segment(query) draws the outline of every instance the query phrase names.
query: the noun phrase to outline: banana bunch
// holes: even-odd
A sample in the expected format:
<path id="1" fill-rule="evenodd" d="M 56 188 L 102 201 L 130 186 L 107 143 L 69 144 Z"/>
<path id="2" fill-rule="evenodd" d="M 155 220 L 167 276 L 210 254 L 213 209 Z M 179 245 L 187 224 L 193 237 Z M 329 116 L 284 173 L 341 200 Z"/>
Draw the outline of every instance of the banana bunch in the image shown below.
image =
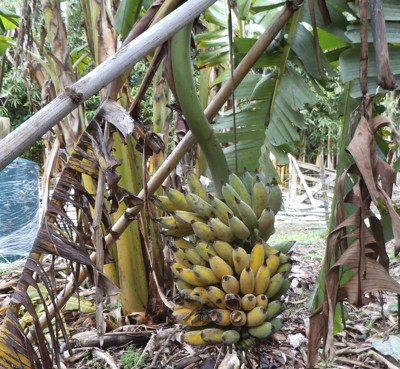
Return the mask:
<path id="1" fill-rule="evenodd" d="M 257 241 L 248 253 L 243 247 L 232 245 L 226 241 L 216 240 L 207 242 L 200 240 L 193 242 L 183 239 L 177 239 L 173 252 L 175 261 L 172 266 L 172 270 L 177 279 L 178 299 L 175 306 L 174 315 L 177 322 L 191 329 L 182 336 L 187 344 L 202 346 L 214 344 L 236 344 L 243 347 L 248 344 L 265 340 L 270 334 L 281 328 L 282 322 L 278 316 L 286 309 L 285 304 L 280 302 L 291 284 L 288 277 L 291 267 L 289 256 L 270 246 L 262 240 Z"/>

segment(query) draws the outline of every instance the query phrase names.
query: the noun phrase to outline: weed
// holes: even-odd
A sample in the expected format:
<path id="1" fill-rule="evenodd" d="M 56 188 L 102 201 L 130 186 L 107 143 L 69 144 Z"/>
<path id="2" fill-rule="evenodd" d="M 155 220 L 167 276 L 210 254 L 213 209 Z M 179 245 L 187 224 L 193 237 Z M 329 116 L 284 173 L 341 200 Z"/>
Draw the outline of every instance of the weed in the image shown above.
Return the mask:
<path id="1" fill-rule="evenodd" d="M 135 366 L 138 367 L 145 367 L 146 364 L 141 356 L 140 352 L 137 351 L 133 345 L 129 345 L 126 350 L 121 356 L 121 368 L 124 369 L 130 369 Z"/>

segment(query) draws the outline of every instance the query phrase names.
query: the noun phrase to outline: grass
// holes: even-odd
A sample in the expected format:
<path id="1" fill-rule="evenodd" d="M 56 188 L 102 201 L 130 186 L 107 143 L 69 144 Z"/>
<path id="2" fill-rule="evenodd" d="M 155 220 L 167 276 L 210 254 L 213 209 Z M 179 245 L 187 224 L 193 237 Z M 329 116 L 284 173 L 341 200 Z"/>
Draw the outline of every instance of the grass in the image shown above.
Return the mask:
<path id="1" fill-rule="evenodd" d="M 127 347 L 126 351 L 123 352 L 120 360 L 122 369 L 130 369 L 135 366 L 141 368 L 139 367 L 144 367 L 147 365 L 141 357 L 141 353 L 137 351 L 133 345 L 131 345 Z"/>

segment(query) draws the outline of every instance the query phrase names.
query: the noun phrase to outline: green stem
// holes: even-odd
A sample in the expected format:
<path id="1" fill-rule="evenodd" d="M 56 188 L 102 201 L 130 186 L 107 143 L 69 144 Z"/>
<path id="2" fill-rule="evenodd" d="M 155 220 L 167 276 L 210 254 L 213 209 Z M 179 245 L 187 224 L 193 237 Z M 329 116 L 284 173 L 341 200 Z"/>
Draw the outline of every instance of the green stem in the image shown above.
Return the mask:
<path id="1" fill-rule="evenodd" d="M 205 156 L 213 179 L 217 195 L 221 197 L 221 187 L 228 179 L 228 165 L 221 146 L 214 133 L 212 127 L 205 116 L 198 97 L 194 83 L 193 72 L 190 55 L 190 41 L 192 24 L 186 26 L 174 35 L 171 43 L 172 45 L 172 68 L 175 87 L 180 106 L 185 117 L 188 125 Z"/>

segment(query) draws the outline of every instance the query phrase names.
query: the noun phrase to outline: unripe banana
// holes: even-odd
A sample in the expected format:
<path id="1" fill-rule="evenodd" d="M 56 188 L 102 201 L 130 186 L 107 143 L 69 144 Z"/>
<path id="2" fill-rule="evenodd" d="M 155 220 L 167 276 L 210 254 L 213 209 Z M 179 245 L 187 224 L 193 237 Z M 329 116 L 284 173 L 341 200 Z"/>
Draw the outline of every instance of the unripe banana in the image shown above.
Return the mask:
<path id="1" fill-rule="evenodd" d="M 190 249 L 195 248 L 195 244 L 185 239 L 181 238 L 175 240 L 175 246 L 183 250 L 184 249 Z"/>
<path id="2" fill-rule="evenodd" d="M 233 212 L 234 214 L 238 216 L 239 215 L 236 204 L 236 199 L 240 198 L 239 194 L 235 191 L 233 187 L 227 183 L 224 183 L 221 188 L 222 194 L 226 203 Z"/>
<path id="3" fill-rule="evenodd" d="M 273 211 L 269 208 L 264 208 L 258 220 L 258 224 L 257 226 L 259 231 L 259 235 L 262 239 L 267 240 L 275 231 L 274 225 L 275 219 L 275 215 Z"/>
<path id="4" fill-rule="evenodd" d="M 284 275 L 284 277 L 287 277 L 289 274 L 291 270 L 292 266 L 290 262 L 286 262 L 288 263 L 281 264 L 278 269 L 277 272 L 278 273 L 280 273 Z"/>
<path id="5" fill-rule="evenodd" d="M 266 319 L 269 321 L 276 317 L 277 316 L 282 312 L 284 307 L 282 303 L 279 301 L 273 301 L 269 303 L 266 312 Z"/>
<path id="6" fill-rule="evenodd" d="M 246 240 L 250 235 L 250 231 L 248 227 L 244 224 L 242 220 L 237 217 L 238 216 L 228 214 L 228 224 L 234 236 L 240 240 Z"/>
<path id="7" fill-rule="evenodd" d="M 197 273 L 192 269 L 184 268 L 182 269 L 178 269 L 179 273 L 177 276 L 180 279 L 194 286 L 205 287 L 203 286 L 208 286 L 212 284 L 217 282 L 213 279 L 209 281 L 207 281 L 204 277 L 200 279 L 200 276 L 198 272 Z"/>
<path id="8" fill-rule="evenodd" d="M 204 201 L 209 202 L 209 199 L 206 191 L 198 176 L 192 171 L 190 171 L 187 175 L 187 181 L 190 191 L 198 196 L 204 200 Z"/>
<path id="9" fill-rule="evenodd" d="M 265 255 L 264 242 L 260 241 L 258 241 L 253 247 L 250 254 L 249 266 L 253 271 L 256 275 L 259 269 L 264 263 L 265 259 Z"/>
<path id="10" fill-rule="evenodd" d="M 272 325 L 270 322 L 266 321 L 260 325 L 256 327 L 252 327 L 248 330 L 250 335 L 258 339 L 264 339 L 268 337 L 272 332 Z"/>
<path id="11" fill-rule="evenodd" d="M 235 344 L 238 343 L 241 337 L 240 333 L 238 331 L 234 330 L 226 330 L 222 335 L 222 340 L 224 344 L 229 345 Z"/>
<path id="12" fill-rule="evenodd" d="M 224 332 L 224 330 L 217 328 L 206 328 L 201 331 L 201 334 L 204 341 L 211 345 L 215 345 L 223 343 L 222 339 L 222 335 Z"/>
<path id="13" fill-rule="evenodd" d="M 219 240 L 215 240 L 213 244 L 213 247 L 217 254 L 223 259 L 231 266 L 233 266 L 233 257 L 232 259 L 233 248 L 228 242 Z"/>
<path id="14" fill-rule="evenodd" d="M 255 285 L 255 276 L 253 270 L 249 267 L 245 267 L 242 271 L 240 275 L 240 281 L 239 279 L 240 286 L 240 290 L 243 295 L 253 293 Z"/>
<path id="15" fill-rule="evenodd" d="M 279 255 L 280 260 L 280 264 L 290 263 L 289 262 L 291 261 L 289 256 L 281 252 Z"/>
<path id="16" fill-rule="evenodd" d="M 186 211 L 191 211 L 191 210 L 186 201 L 185 196 L 183 193 L 175 189 L 170 187 L 170 188 L 165 189 L 168 198 L 179 210 Z"/>
<path id="17" fill-rule="evenodd" d="M 218 218 L 226 225 L 228 225 L 228 214 L 234 215 L 232 214 L 234 214 L 230 207 L 224 203 L 224 202 L 217 198 L 209 194 L 210 202 L 211 205 L 213 210 L 213 214 Z"/>
<path id="18" fill-rule="evenodd" d="M 231 173 L 229 176 L 229 183 L 235 190 L 238 194 L 240 199 L 246 203 L 250 206 L 251 206 L 251 197 L 245 185 L 242 181 L 235 173 Z"/>
<path id="19" fill-rule="evenodd" d="M 184 195 L 187 203 L 190 209 L 195 213 L 201 216 L 205 217 L 209 217 L 212 215 L 213 211 L 211 205 L 200 197 L 195 194 L 190 192 L 186 192 Z"/>
<path id="20" fill-rule="evenodd" d="M 195 249 L 202 258 L 207 261 L 209 260 L 210 255 L 217 255 L 216 251 L 214 250 L 213 246 L 208 243 L 204 241 L 199 241 L 196 245 Z"/>
<path id="21" fill-rule="evenodd" d="M 267 309 L 263 307 L 257 306 L 256 307 L 247 313 L 247 326 L 251 327 L 255 327 L 261 325 L 266 319 L 267 313 Z"/>
<path id="22" fill-rule="evenodd" d="M 190 211 L 183 211 L 177 210 L 172 213 L 172 215 L 176 220 L 179 223 L 191 225 L 191 222 L 194 221 L 206 223 L 206 219 Z"/>
<path id="23" fill-rule="evenodd" d="M 268 266 L 270 273 L 271 277 L 276 274 L 280 264 L 280 258 L 278 254 L 276 254 L 268 257 L 266 261 L 266 265 Z"/>
<path id="24" fill-rule="evenodd" d="M 257 228 L 258 224 L 258 220 L 256 215 L 251 206 L 249 205 L 245 202 L 239 199 L 235 199 L 240 218 L 243 222 L 249 229 L 250 230 Z"/>
<path id="25" fill-rule="evenodd" d="M 242 311 L 238 310 L 233 310 L 230 315 L 231 324 L 237 327 L 241 327 L 245 325 L 246 325 L 247 320 L 246 313 Z"/>
<path id="26" fill-rule="evenodd" d="M 210 267 L 216 276 L 221 279 L 226 275 L 232 275 L 235 273 L 234 272 L 230 265 L 221 258 L 222 257 L 216 256 L 210 256 L 209 259 L 209 263 Z"/>
<path id="27" fill-rule="evenodd" d="M 241 309 L 241 299 L 239 295 L 237 294 L 231 293 L 227 293 L 225 296 L 225 303 L 227 308 L 231 310 L 237 310 Z"/>
<path id="28" fill-rule="evenodd" d="M 267 265 L 262 265 L 257 272 L 255 279 L 254 293 L 256 296 L 265 293 L 269 285 L 270 281 L 270 273 L 269 269 Z"/>
<path id="29" fill-rule="evenodd" d="M 238 247 L 232 250 L 232 257 L 235 273 L 240 276 L 242 270 L 249 266 L 249 259 L 250 257 L 244 249 L 240 247 Z"/>
<path id="30" fill-rule="evenodd" d="M 209 301 L 217 307 L 221 309 L 225 309 L 226 308 L 225 299 L 225 292 L 220 289 L 220 288 L 213 286 L 209 286 L 207 289 L 207 296 Z"/>
<path id="31" fill-rule="evenodd" d="M 154 195 L 153 200 L 156 206 L 157 207 L 165 212 L 167 212 L 169 213 L 180 209 L 166 196 L 155 196 Z"/>
<path id="32" fill-rule="evenodd" d="M 184 251 L 174 246 L 172 248 L 175 261 L 180 264 L 187 268 L 189 268 L 192 266 Z"/>
<path id="33" fill-rule="evenodd" d="M 171 270 L 174 275 L 179 278 L 179 276 L 182 270 L 186 268 L 185 266 L 179 263 L 176 262 L 171 265 Z"/>
<path id="34" fill-rule="evenodd" d="M 274 296 L 278 294 L 282 286 L 284 281 L 284 278 L 280 273 L 276 274 L 271 278 L 269 286 L 266 292 L 265 293 L 269 299 L 273 298 Z"/>
<path id="35" fill-rule="evenodd" d="M 175 228 L 177 229 L 162 229 L 161 232 L 164 236 L 179 238 L 189 236 L 193 234 L 193 230 L 189 228 L 185 228 L 181 229 L 179 228 Z"/>
<path id="36" fill-rule="evenodd" d="M 211 218 L 209 221 L 209 225 L 213 232 L 215 236 L 215 238 L 221 240 L 229 242 L 233 241 L 235 238 L 229 226 L 225 225 L 219 218 Z"/>
<path id="37" fill-rule="evenodd" d="M 273 178 L 270 188 L 269 193 L 269 206 L 275 214 L 280 210 L 282 203 L 282 193 L 277 182 L 275 178 Z"/>
<path id="38" fill-rule="evenodd" d="M 227 326 L 231 325 L 230 316 L 231 311 L 226 309 L 212 309 L 210 313 L 210 318 L 212 322 L 220 326 Z"/>
<path id="39" fill-rule="evenodd" d="M 268 193 L 264 183 L 260 180 L 259 176 L 256 176 L 256 180 L 253 187 L 252 194 L 252 203 L 253 209 L 258 219 L 260 217 L 264 209 L 266 209 L 269 205 Z"/>
<path id="40" fill-rule="evenodd" d="M 194 287 L 194 286 L 182 280 L 178 279 L 175 281 L 175 285 L 178 291 L 181 291 L 187 289 L 193 289 Z"/>
<path id="41" fill-rule="evenodd" d="M 267 307 L 269 302 L 268 301 L 268 297 L 264 294 L 260 294 L 256 296 L 257 304 L 257 306 L 260 306 L 265 308 Z"/>
<path id="42" fill-rule="evenodd" d="M 275 295 L 280 297 L 285 295 L 289 289 L 291 285 L 291 281 L 287 278 L 285 278 L 282 284 L 281 288 L 277 294 L 278 295 Z M 284 275 L 283 275 L 284 277 L 286 276 Z"/>
<path id="43" fill-rule="evenodd" d="M 213 305 L 208 299 L 208 294 L 207 290 L 203 287 L 196 287 L 191 291 L 189 296 L 191 300 L 199 302 L 203 305 L 210 306 L 208 307 L 213 307 Z"/>
<path id="44" fill-rule="evenodd" d="M 175 218 L 172 216 L 165 216 L 163 217 L 155 218 L 155 221 L 163 227 L 163 228 L 168 229 L 190 229 L 190 224 L 184 224 L 177 222 Z"/>
<path id="45" fill-rule="evenodd" d="M 183 341 L 188 344 L 190 345 L 197 346 L 207 346 L 207 342 L 202 338 L 202 332 L 201 330 L 197 330 L 195 331 L 189 331 L 184 333 L 183 336 Z"/>
<path id="46" fill-rule="evenodd" d="M 243 183 L 244 183 L 249 194 L 252 196 L 253 188 L 255 182 L 255 178 L 254 177 L 249 171 L 245 169 L 243 175 Z"/>
<path id="47" fill-rule="evenodd" d="M 198 265 L 194 265 L 191 270 L 195 273 L 195 275 L 203 284 L 203 286 L 207 285 L 208 286 L 219 283 L 221 281 L 220 280 L 214 273 L 210 268 L 204 266 Z M 197 285 L 200 286 L 202 285 Z"/>
<path id="48" fill-rule="evenodd" d="M 270 321 L 270 322 L 272 326 L 272 331 L 275 332 L 281 329 L 283 325 L 282 319 L 279 318 L 275 318 Z"/>
<path id="49" fill-rule="evenodd" d="M 255 295 L 251 294 L 247 294 L 243 296 L 241 300 L 242 309 L 246 311 L 249 311 L 253 309 L 257 306 L 257 299 Z"/>
<path id="50" fill-rule="evenodd" d="M 268 257 L 272 255 L 278 254 L 279 256 L 279 251 L 277 250 L 273 247 L 272 247 L 266 243 L 265 242 L 265 247 L 264 245 L 265 251 L 265 256 Z"/>
<path id="51" fill-rule="evenodd" d="M 232 275 L 226 275 L 222 278 L 221 283 L 222 287 L 225 292 L 228 293 L 238 294 L 240 290 L 240 288 L 239 281 Z"/>
<path id="52" fill-rule="evenodd" d="M 193 230 L 193 231 L 198 238 L 203 241 L 210 241 L 215 240 L 215 236 L 211 228 L 206 224 L 201 222 L 193 221 L 191 223 Z"/>
<path id="53" fill-rule="evenodd" d="M 288 254 L 291 250 L 294 245 L 295 245 L 296 241 L 287 241 L 285 242 L 279 243 L 274 245 L 273 248 L 280 252 L 284 254 Z"/>
<path id="54" fill-rule="evenodd" d="M 200 265 L 204 266 L 206 265 L 206 261 L 200 256 L 196 249 L 186 249 L 184 252 L 186 258 L 192 265 L 188 266 L 190 267 L 193 265 Z"/>

